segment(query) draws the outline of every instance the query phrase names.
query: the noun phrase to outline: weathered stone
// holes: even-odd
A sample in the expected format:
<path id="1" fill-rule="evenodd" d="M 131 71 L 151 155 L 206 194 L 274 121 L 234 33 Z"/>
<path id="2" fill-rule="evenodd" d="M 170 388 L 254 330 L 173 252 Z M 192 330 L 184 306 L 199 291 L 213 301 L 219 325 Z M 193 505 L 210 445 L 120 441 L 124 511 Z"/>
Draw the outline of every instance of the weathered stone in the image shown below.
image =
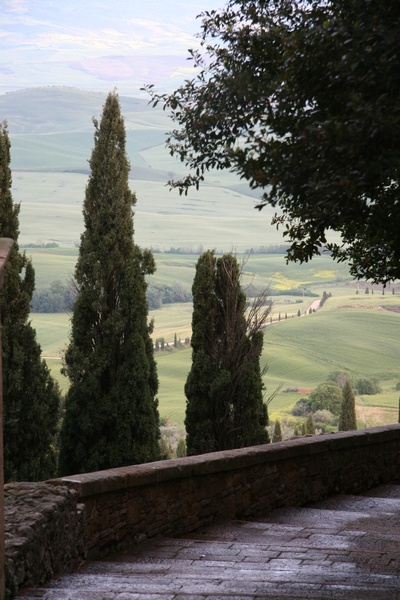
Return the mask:
<path id="1" fill-rule="evenodd" d="M 65 487 L 57 487 L 44 483 L 34 483 L 22 482 L 5 484 L 5 569 L 7 594 L 11 598 L 20 588 L 45 582 L 56 574 L 64 573 L 76 567 L 85 555 L 84 520 L 84 506 L 76 503 L 79 495 Z"/>

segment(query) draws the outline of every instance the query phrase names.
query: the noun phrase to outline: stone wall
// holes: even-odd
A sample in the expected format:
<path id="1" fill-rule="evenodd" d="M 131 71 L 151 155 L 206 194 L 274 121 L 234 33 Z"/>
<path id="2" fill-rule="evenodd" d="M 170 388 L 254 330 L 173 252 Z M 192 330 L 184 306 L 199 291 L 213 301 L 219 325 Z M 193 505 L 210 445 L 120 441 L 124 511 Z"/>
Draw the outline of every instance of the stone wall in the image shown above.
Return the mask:
<path id="1" fill-rule="evenodd" d="M 78 495 L 74 491 L 64 487 L 57 487 L 44 483 L 10 483 L 5 486 L 5 577 L 7 598 L 12 597 L 21 588 L 39 584 L 48 580 L 54 575 L 72 570 L 85 557 L 84 528 L 84 506 L 77 504 Z"/>
<path id="2" fill-rule="evenodd" d="M 85 504 L 86 516 L 86 546 L 89 556 L 96 557 L 158 535 L 172 536 L 192 531 L 204 524 L 222 519 L 260 516 L 277 507 L 302 505 L 334 493 L 357 493 L 384 482 L 400 481 L 400 424 L 358 431 L 307 437 L 279 443 L 116 469 L 62 478 L 48 482 L 56 486 L 66 486 L 77 491 L 81 502 Z"/>

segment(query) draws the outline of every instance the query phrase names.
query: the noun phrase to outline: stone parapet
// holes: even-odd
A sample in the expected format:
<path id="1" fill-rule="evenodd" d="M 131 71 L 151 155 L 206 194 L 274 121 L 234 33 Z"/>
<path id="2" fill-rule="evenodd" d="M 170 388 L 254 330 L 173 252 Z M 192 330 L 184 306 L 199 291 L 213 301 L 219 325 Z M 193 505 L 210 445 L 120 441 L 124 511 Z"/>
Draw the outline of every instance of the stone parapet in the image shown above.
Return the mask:
<path id="1" fill-rule="evenodd" d="M 312 502 L 333 493 L 358 493 L 381 483 L 400 481 L 400 425 L 396 425 L 318 436 L 303 437 L 284 442 L 121 468 L 55 479 L 48 482 L 55 486 L 65 486 L 76 491 L 86 510 L 86 531 L 85 544 L 89 556 L 96 557 L 158 535 L 172 536 L 190 532 L 203 525 L 217 520 L 260 516 L 275 508 L 285 506 L 298 506 Z"/>

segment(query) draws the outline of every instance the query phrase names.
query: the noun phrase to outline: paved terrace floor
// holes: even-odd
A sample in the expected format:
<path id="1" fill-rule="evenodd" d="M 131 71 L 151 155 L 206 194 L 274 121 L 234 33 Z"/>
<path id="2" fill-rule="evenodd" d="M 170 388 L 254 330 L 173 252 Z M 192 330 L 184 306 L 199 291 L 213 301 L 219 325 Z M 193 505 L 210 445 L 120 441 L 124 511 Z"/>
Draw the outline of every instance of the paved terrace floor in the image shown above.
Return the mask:
<path id="1" fill-rule="evenodd" d="M 385 485 L 358 496 L 335 496 L 308 507 L 280 509 L 269 513 L 264 519 L 225 522 L 206 527 L 178 539 L 157 538 L 137 546 L 130 551 L 106 560 L 88 562 L 77 572 L 54 580 L 44 587 L 26 591 L 19 596 L 20 600 L 251 600 L 317 600 L 400 600 L 400 485 Z"/>

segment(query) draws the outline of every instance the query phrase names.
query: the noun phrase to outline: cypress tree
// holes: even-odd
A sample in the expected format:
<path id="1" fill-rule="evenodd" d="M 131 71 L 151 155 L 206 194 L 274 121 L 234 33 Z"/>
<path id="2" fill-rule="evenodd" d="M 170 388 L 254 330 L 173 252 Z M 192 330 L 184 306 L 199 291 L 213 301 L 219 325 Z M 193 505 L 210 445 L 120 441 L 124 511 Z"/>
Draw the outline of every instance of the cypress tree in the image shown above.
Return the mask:
<path id="1" fill-rule="evenodd" d="M 260 313 L 261 302 L 246 318 L 246 298 L 240 286 L 240 271 L 236 258 L 229 253 L 216 260 L 213 251 L 207 251 L 201 255 L 198 261 L 193 286 L 192 347 L 192 364 L 185 386 L 187 401 L 185 422 L 187 434 L 187 454 L 191 455 L 269 442 L 266 426 L 268 422 L 267 406 L 263 400 L 263 386 L 260 359 L 263 346 L 263 335 L 261 330 L 268 316 L 271 307 Z"/>
<path id="2" fill-rule="evenodd" d="M 307 435 L 308 434 L 314 435 L 315 433 L 315 426 L 312 413 L 310 413 L 307 418 L 305 425 L 305 429 Z"/>
<path id="3" fill-rule="evenodd" d="M 155 271 L 153 256 L 147 251 L 142 252 L 133 242 L 133 219 L 132 206 L 137 202 L 128 185 L 129 164 L 125 147 L 125 128 L 117 94 L 111 92 L 107 98 L 100 123 L 95 120 L 94 148 L 89 162 L 91 171 L 86 191 L 83 210 L 85 229 L 82 235 L 75 275 L 78 293 L 73 312 L 71 337 L 65 356 L 64 371 L 71 383 L 66 399 L 65 416 L 61 433 L 60 474 L 68 474 L 100 470 L 159 459 L 159 420 L 156 395 L 158 388 L 158 381 L 151 337 L 152 326 L 147 323 L 148 311 L 145 276 Z"/>
<path id="4" fill-rule="evenodd" d="M 35 283 L 34 269 L 26 254 L 19 251 L 18 243 L 19 231 L 19 205 L 13 202 L 11 191 L 10 142 L 6 123 L 1 123 L 0 128 L 0 236 L 12 238 L 15 242 L 5 268 L 5 280 L 0 299 L 1 305 L 3 368 L 4 440 L 4 481 L 27 480 L 36 481 L 52 477 L 56 470 L 57 450 L 56 446 L 60 412 L 60 404 L 61 398 L 59 388 L 52 378 L 45 362 L 41 358 L 41 349 L 36 338 L 36 333 L 29 321 L 30 305 Z"/>
<path id="5" fill-rule="evenodd" d="M 357 430 L 356 416 L 355 407 L 355 397 L 352 388 L 351 384 L 348 378 L 347 378 L 343 386 L 342 393 L 342 401 L 338 427 L 339 431 Z"/>
<path id="6" fill-rule="evenodd" d="M 272 440 L 273 443 L 282 441 L 282 433 L 280 421 L 277 419 L 275 422 Z"/>

